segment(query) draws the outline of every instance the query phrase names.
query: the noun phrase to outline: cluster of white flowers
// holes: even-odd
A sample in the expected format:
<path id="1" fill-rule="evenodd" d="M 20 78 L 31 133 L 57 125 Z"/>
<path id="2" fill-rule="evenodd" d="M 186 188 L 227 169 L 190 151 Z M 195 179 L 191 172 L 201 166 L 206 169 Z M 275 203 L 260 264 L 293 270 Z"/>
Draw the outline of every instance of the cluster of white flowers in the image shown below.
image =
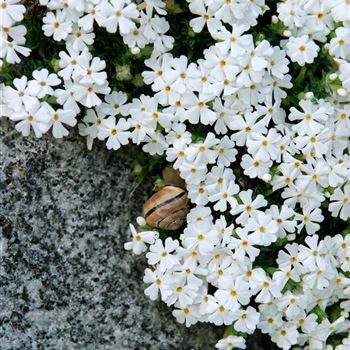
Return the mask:
<path id="1" fill-rule="evenodd" d="M 31 127 L 38 138 L 52 127 L 54 138 L 61 138 L 68 135 L 68 131 L 62 124 L 73 126 L 77 123 L 76 117 L 81 111 L 80 105 L 89 108 L 102 105 L 101 95 L 106 95 L 105 112 L 115 116 L 120 111 L 116 108 L 110 107 L 118 103 L 114 100 L 117 93 L 110 94 L 111 90 L 109 86 L 105 69 L 106 65 L 105 61 L 91 55 L 88 47 L 94 43 L 95 35 L 93 31 L 94 23 L 112 33 L 119 32 L 125 42 L 135 54 L 142 48 L 151 43 L 154 55 L 160 55 L 173 47 L 173 38 L 164 34 L 169 30 L 169 25 L 164 18 L 157 16 L 166 14 L 165 5 L 162 1 L 146 1 L 138 8 L 135 3 L 128 1 L 113 0 L 109 1 L 74 1 L 40 0 L 41 5 L 46 5 L 50 10 L 43 19 L 43 31 L 46 36 L 52 36 L 55 41 L 65 40 L 66 50 L 59 53 L 59 67 L 58 76 L 54 73 L 50 73 L 46 68 L 34 71 L 33 76 L 34 80 L 30 80 L 25 76 L 14 79 L 13 87 L 0 84 L 0 98 L 1 116 L 5 116 L 14 121 L 18 121 L 15 128 L 25 136 L 29 136 Z M 7 53 L 6 60 L 10 63 L 20 62 L 15 50 L 28 57 L 30 50 L 18 45 L 24 43 L 25 26 L 21 25 L 9 28 L 22 19 L 26 8 L 22 5 L 15 5 L 20 0 L 1 0 L 0 6 L 3 22 L 0 52 Z M 47 103 L 48 96 L 54 96 L 57 102 L 62 108 L 55 110 Z M 81 128 L 82 135 L 94 130 L 87 131 Z M 8 37 L 12 38 L 14 42 L 8 43 Z M 87 111 L 88 117 L 92 113 Z M 115 115 L 109 112 L 116 111 Z"/>
<path id="2" fill-rule="evenodd" d="M 188 216 L 188 226 L 180 237 L 180 241 L 169 238 L 162 242 L 155 231 L 137 232 L 131 224 L 134 241 L 126 244 L 126 249 L 133 249 L 136 255 L 148 249 L 147 260 L 152 267 L 146 269 L 144 280 L 149 285 L 145 291 L 152 301 L 160 297 L 168 306 L 175 305 L 173 314 L 179 322 L 190 326 L 198 322 L 210 322 L 216 325 L 233 325 L 235 331 L 250 334 L 259 328 L 263 333 L 270 334 L 272 340 L 282 349 L 288 349 L 297 344 L 311 350 L 326 349 L 326 342 L 330 335 L 347 332 L 350 326 L 349 316 L 350 306 L 350 279 L 344 275 L 350 271 L 349 247 L 350 237 L 338 235 L 320 240 L 318 234 L 307 237 L 304 244 L 290 243 L 278 252 L 277 267 L 267 271 L 253 263 L 260 254 L 259 246 L 267 246 L 269 242 L 275 240 L 279 233 L 287 230 L 292 231 L 296 224 L 288 212 L 288 207 L 282 207 L 281 214 L 275 205 L 266 213 L 262 209 L 267 203 L 261 198 L 249 202 L 251 209 L 240 214 L 234 222 L 241 221 L 243 228 L 228 225 L 223 215 L 214 222 L 211 209 L 195 207 Z M 229 337 L 218 342 L 217 349 L 245 348 L 241 337 Z M 320 320 L 320 313 L 326 315 L 325 311 L 328 306 L 340 301 L 339 317 L 332 322 L 326 317 Z M 242 191 L 242 197 L 251 198 L 251 193 Z M 249 305 L 253 301 L 258 305 L 257 309 Z M 142 226 L 142 217 L 137 220 Z M 339 345 L 338 350 L 345 348 Z"/>
<path id="3" fill-rule="evenodd" d="M 0 32 L 0 69 L 3 64 L 3 60 L 10 64 L 19 63 L 21 59 L 18 53 L 26 57 L 29 56 L 31 50 L 24 46 L 26 41 L 25 36 L 27 32 L 25 25 L 17 25 L 17 23 L 23 20 L 26 9 L 23 5 L 19 4 L 20 0 L 0 0 L 1 21 Z"/>
<path id="4" fill-rule="evenodd" d="M 169 24 L 162 16 L 166 14 L 164 2 L 160 0 L 156 1 L 145 1 L 139 5 L 129 0 L 74 0 L 69 1 L 45 0 L 40 0 L 40 3 L 47 6 L 52 12 L 47 13 L 43 20 L 43 31 L 46 36 L 53 36 L 54 40 L 59 41 L 64 40 L 70 48 L 76 51 L 81 51 L 88 45 L 92 45 L 94 41 L 95 35 L 93 32 L 94 24 L 105 29 L 110 33 L 114 33 L 118 32 L 122 37 L 125 44 L 127 44 L 133 53 L 137 53 L 148 44 L 152 44 L 159 53 L 164 52 L 172 48 L 174 39 L 164 34 L 169 30 Z"/>
<path id="5" fill-rule="evenodd" d="M 65 126 L 75 126 L 80 113 L 79 133 L 86 137 L 89 150 L 95 139 L 104 140 L 108 149 L 116 150 L 130 142 L 141 146 L 147 154 L 162 156 L 178 170 L 185 182 L 192 209 L 187 217 L 187 224 L 179 238 L 160 240 L 158 232 L 146 227 L 144 219 L 137 219 L 140 230 L 131 225 L 133 240 L 124 246 L 137 254 L 145 253 L 150 267 L 145 270 L 146 294 L 153 300 L 159 298 L 174 309 L 173 313 L 177 320 L 189 326 L 197 322 L 210 322 L 216 325 L 231 325 L 231 335 L 218 342 L 217 349 L 245 348 L 244 334 L 251 334 L 257 329 L 268 334 L 280 348 L 289 349 L 296 344 L 310 350 L 333 349 L 326 341 L 334 334 L 345 339 L 335 350 L 349 350 L 350 274 L 350 232 L 326 232 L 320 228 L 327 215 L 350 222 L 350 4 L 348 0 L 288 0 L 277 3 L 277 15 L 272 17 L 272 24 L 282 27 L 279 45 L 271 45 L 267 39 L 258 39 L 248 31 L 258 23 L 258 17 L 270 11 L 263 0 L 189 0 L 190 25 L 195 33 L 208 30 L 214 42 L 196 62 L 190 62 L 187 56 L 174 57 L 171 53 L 174 39 L 166 34 L 169 28 L 164 0 L 150 0 L 137 4 L 128 0 L 40 1 L 50 9 L 42 21 L 44 34 L 66 42 L 66 50 L 59 53 L 59 70 L 56 75 L 44 68 L 33 72 L 33 80 L 24 76 L 13 81 L 14 87 L 2 85 L 0 99 L 1 115 L 18 122 L 15 128 L 27 137 L 32 127 L 38 138 L 52 127 L 53 137 L 60 138 L 69 134 Z M 92 55 L 89 49 L 95 39 L 94 22 L 111 33 L 119 32 L 125 44 L 136 54 L 149 43 L 153 46 L 152 56 L 145 60 L 144 82 L 154 91 L 151 96 L 142 95 L 128 102 L 125 92 L 111 90 L 107 81 L 106 62 Z M 334 61 L 334 66 L 328 66 L 325 77 L 313 77 L 324 81 L 325 99 L 316 98 L 312 92 L 298 91 L 298 102 L 288 109 L 284 107 L 295 78 L 289 73 L 315 61 L 320 51 Z M 23 17 L 22 8 L 8 11 L 11 25 Z M 0 0 L 5 10 L 18 0 Z M 54 96 L 61 109 L 50 107 L 50 96 Z M 268 191 L 257 191 L 260 186 Z"/>

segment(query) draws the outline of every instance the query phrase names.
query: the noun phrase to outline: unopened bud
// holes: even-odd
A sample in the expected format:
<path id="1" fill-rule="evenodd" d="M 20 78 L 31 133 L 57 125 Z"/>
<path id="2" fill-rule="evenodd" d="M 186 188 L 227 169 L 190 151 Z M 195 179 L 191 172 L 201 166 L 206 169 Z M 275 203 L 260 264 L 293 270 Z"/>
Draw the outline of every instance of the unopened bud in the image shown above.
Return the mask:
<path id="1" fill-rule="evenodd" d="M 342 310 L 340 314 L 340 316 L 342 316 L 347 319 L 349 316 L 349 312 L 345 311 L 347 310 Z"/>
<path id="2" fill-rule="evenodd" d="M 269 173 L 265 173 L 267 174 L 264 174 L 262 178 L 264 180 L 262 181 L 269 182 L 270 182 L 272 178 L 272 177 Z"/>
<path id="3" fill-rule="evenodd" d="M 140 175 L 142 171 L 142 166 L 139 164 L 135 164 L 133 169 L 133 173 L 136 175 Z"/>
<path id="4" fill-rule="evenodd" d="M 288 234 L 286 237 L 288 241 L 292 241 L 295 240 L 296 236 L 296 234 Z"/>
<path id="5" fill-rule="evenodd" d="M 314 96 L 313 92 L 308 92 L 305 94 L 305 98 L 310 100 L 310 99 L 314 98 Z"/>
<path id="6" fill-rule="evenodd" d="M 279 20 L 277 16 L 275 15 L 271 17 L 273 18 L 271 20 L 273 24 L 277 24 Z"/>
<path id="7" fill-rule="evenodd" d="M 123 81 L 127 81 L 132 79 L 132 75 L 130 70 L 130 66 L 128 65 L 117 65 L 116 68 L 116 76 L 117 80 Z"/>
<path id="8" fill-rule="evenodd" d="M 338 74 L 337 73 L 333 73 L 329 75 L 329 79 L 332 81 L 334 81 L 338 78 Z"/>
<path id="9" fill-rule="evenodd" d="M 283 33 L 284 36 L 287 37 L 291 37 L 292 34 L 291 31 L 287 30 L 286 29 Z"/>
<path id="10" fill-rule="evenodd" d="M 136 54 L 140 53 L 140 48 L 135 46 L 136 47 L 131 48 L 131 52 L 136 55 Z"/>
<path id="11" fill-rule="evenodd" d="M 146 226 L 146 222 L 144 218 L 140 216 L 138 217 L 137 217 L 136 221 L 138 225 L 142 227 Z"/>
<path id="12" fill-rule="evenodd" d="M 338 95 L 342 97 L 346 97 L 348 94 L 347 90 L 346 90 L 343 88 L 339 88 L 337 91 Z"/>
<path id="13" fill-rule="evenodd" d="M 59 60 L 55 58 L 54 57 L 51 61 L 51 65 L 54 71 L 57 72 L 60 70 Z"/>

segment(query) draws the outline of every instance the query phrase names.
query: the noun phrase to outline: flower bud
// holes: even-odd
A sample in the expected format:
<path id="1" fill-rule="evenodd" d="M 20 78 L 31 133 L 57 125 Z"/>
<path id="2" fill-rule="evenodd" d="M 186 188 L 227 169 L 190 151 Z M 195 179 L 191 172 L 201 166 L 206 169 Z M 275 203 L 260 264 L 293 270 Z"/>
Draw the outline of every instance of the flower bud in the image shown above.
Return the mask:
<path id="1" fill-rule="evenodd" d="M 116 76 L 117 80 L 123 81 L 127 81 L 132 79 L 132 75 L 130 71 L 130 66 L 128 65 L 117 65 L 116 68 Z"/>
<path id="2" fill-rule="evenodd" d="M 142 77 L 141 74 L 137 74 L 137 76 L 136 74 L 133 80 L 133 84 L 137 87 L 141 87 L 144 86 L 144 82 Z"/>
<path id="3" fill-rule="evenodd" d="M 295 240 L 296 236 L 296 234 L 288 234 L 286 238 L 287 238 L 288 241 L 292 241 Z"/>
<path id="4" fill-rule="evenodd" d="M 346 97 L 348 94 L 348 92 L 343 88 L 339 88 L 337 91 L 338 95 L 342 97 Z"/>
<path id="5" fill-rule="evenodd" d="M 275 15 L 271 17 L 273 18 L 271 20 L 273 24 L 277 24 L 279 20 L 277 16 Z"/>
<path id="6" fill-rule="evenodd" d="M 264 180 L 262 181 L 269 182 L 270 182 L 272 178 L 272 177 L 269 173 L 265 173 L 267 174 L 264 174 L 262 179 Z"/>
<path id="7" fill-rule="evenodd" d="M 51 65 L 54 71 L 57 72 L 60 70 L 59 61 L 58 59 L 54 58 L 53 58 L 50 63 L 51 63 Z"/>
<path id="8" fill-rule="evenodd" d="M 314 95 L 313 92 L 308 92 L 305 94 L 305 98 L 311 100 L 313 97 L 314 99 Z"/>
<path id="9" fill-rule="evenodd" d="M 142 167 L 141 165 L 137 163 L 137 164 L 134 165 L 133 172 L 135 175 L 140 175 L 142 171 Z"/>
<path id="10" fill-rule="evenodd" d="M 333 73 L 329 75 L 329 79 L 332 81 L 334 81 L 338 78 L 338 74 L 337 73 Z"/>
<path id="11" fill-rule="evenodd" d="M 138 225 L 142 227 L 146 226 L 146 222 L 144 218 L 141 216 L 140 216 L 136 218 L 136 221 Z"/>
<path id="12" fill-rule="evenodd" d="M 136 54 L 140 53 L 140 48 L 135 46 L 136 47 L 131 48 L 131 52 L 136 55 Z"/>
<path id="13" fill-rule="evenodd" d="M 349 316 L 349 312 L 345 311 L 347 310 L 342 310 L 340 314 L 340 316 L 342 316 L 346 318 L 350 317 Z"/>

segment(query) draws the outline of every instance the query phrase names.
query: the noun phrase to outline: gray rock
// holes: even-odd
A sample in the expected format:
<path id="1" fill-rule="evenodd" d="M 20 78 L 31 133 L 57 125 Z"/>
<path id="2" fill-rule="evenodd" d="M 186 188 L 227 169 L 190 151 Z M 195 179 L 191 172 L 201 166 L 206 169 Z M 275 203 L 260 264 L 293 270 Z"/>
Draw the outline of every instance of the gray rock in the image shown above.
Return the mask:
<path id="1" fill-rule="evenodd" d="M 21 137 L 7 121 L 1 120 L 0 132 L 0 350 L 53 349 L 72 349 L 97 350 L 101 349 L 126 350 L 211 349 L 223 331 L 206 324 L 187 329 L 184 325 L 177 324 L 170 311 L 163 303 L 149 301 L 143 294 L 144 285 L 142 281 L 145 264 L 145 257 L 136 257 L 123 249 L 123 245 L 129 238 L 127 230 L 129 222 L 133 221 L 141 212 L 141 206 L 150 191 L 150 183 L 138 184 L 132 173 L 132 162 L 137 149 L 130 147 L 118 152 L 107 151 L 102 145 L 97 145 L 92 152 L 87 151 L 83 140 L 76 134 L 61 142 L 48 137 L 41 139 Z"/>

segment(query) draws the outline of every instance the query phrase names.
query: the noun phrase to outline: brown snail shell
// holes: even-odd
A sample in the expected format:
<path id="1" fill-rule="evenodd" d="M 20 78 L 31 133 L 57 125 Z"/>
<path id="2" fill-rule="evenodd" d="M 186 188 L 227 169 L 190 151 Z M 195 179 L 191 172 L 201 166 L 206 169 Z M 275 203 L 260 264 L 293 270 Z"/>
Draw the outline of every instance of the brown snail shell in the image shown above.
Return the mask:
<path id="1" fill-rule="evenodd" d="M 172 165 L 171 164 L 167 164 L 164 168 L 162 172 L 163 181 L 166 185 L 179 187 L 184 189 L 186 188 L 186 184 L 184 180 L 184 179 L 181 178 L 178 170 L 174 169 Z"/>
<path id="2" fill-rule="evenodd" d="M 144 215 L 147 225 L 165 230 L 177 230 L 185 223 L 187 214 L 189 210 L 188 205 L 188 197 L 187 193 L 184 189 L 174 186 L 165 186 L 164 188 L 157 192 L 148 199 L 144 205 Z"/>

